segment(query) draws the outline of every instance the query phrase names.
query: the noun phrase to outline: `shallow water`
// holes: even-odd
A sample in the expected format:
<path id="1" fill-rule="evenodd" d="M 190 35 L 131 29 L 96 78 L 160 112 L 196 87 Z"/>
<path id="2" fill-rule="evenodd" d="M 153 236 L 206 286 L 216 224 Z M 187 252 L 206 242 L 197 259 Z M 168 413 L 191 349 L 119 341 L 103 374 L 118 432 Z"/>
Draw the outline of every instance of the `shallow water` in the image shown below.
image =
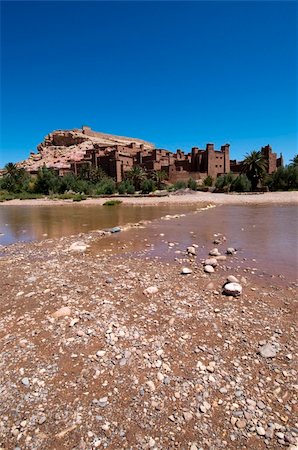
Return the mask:
<path id="1" fill-rule="evenodd" d="M 202 211 L 196 211 L 200 205 L 179 205 L 140 206 L 122 205 L 110 207 L 100 206 L 67 205 L 63 206 L 0 206 L 0 244 L 5 245 L 17 242 L 23 242 L 65 236 L 146 220 L 155 220 L 144 229 L 133 229 L 99 240 L 94 247 L 94 252 L 107 247 L 112 254 L 142 252 L 144 256 L 157 257 L 168 261 L 184 256 L 186 247 L 194 243 L 198 245 L 198 257 L 205 258 L 213 245 L 214 235 L 220 233 L 228 239 L 221 248 L 233 247 L 237 249 L 237 258 L 231 260 L 232 265 L 236 263 L 271 274 L 282 275 L 293 281 L 297 280 L 298 262 L 297 232 L 298 228 L 298 213 L 295 205 L 225 205 Z M 168 214 L 172 215 L 187 212 L 185 217 L 166 221 L 159 218 Z M 175 243 L 174 247 L 169 247 L 169 242 Z"/>
<path id="2" fill-rule="evenodd" d="M 147 206 L 142 206 L 122 205 L 112 206 L 80 205 L 67 204 L 56 206 L 0 206 L 0 245 L 7 245 L 18 242 L 26 242 L 72 235 L 97 229 L 103 229 L 125 224 L 138 222 L 142 220 L 150 220 L 158 218 L 168 214 L 185 213 L 196 209 L 198 206 L 169 205 Z"/>
<path id="3" fill-rule="evenodd" d="M 193 244 L 198 244 L 197 253 L 199 258 L 206 258 L 209 251 L 214 247 L 212 243 L 216 234 L 220 233 L 226 237 L 226 242 L 218 247 L 223 254 L 227 247 L 233 247 L 237 249 L 237 256 L 228 260 L 227 264 L 233 266 L 237 264 L 242 267 L 257 268 L 256 274 L 262 272 L 268 274 L 281 275 L 292 281 L 297 280 L 298 262 L 297 231 L 298 227 L 298 216 L 296 206 L 288 205 L 280 206 L 274 205 L 249 205 L 245 206 L 231 205 L 225 205 L 206 210 L 188 214 L 187 216 L 169 221 L 157 220 L 145 229 L 136 230 L 132 229 L 122 234 L 114 235 L 97 243 L 98 247 L 112 248 L 114 252 L 121 251 L 132 253 L 136 251 L 144 252 L 144 256 L 157 257 L 169 262 L 175 258 L 183 258 L 187 247 Z M 174 247 L 169 247 L 169 243 L 174 243 Z"/>

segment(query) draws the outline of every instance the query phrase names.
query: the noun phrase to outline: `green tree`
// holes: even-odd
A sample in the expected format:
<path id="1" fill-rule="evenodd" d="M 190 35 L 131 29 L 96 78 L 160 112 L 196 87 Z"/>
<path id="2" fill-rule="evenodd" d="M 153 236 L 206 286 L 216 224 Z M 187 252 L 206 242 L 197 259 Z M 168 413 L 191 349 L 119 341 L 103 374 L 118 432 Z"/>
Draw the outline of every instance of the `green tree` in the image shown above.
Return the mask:
<path id="1" fill-rule="evenodd" d="M 27 190 L 31 177 L 29 173 L 23 168 L 18 168 L 16 164 L 10 162 L 3 168 L 6 172 L 2 178 L 1 183 L 1 188 L 6 190 L 10 192 L 19 193 Z"/>
<path id="2" fill-rule="evenodd" d="M 35 185 L 35 189 L 37 193 L 41 193 L 47 195 L 50 193 L 58 193 L 60 189 L 61 177 L 60 179 L 58 175 L 54 170 L 50 169 L 45 166 L 43 166 L 38 172 Z"/>
<path id="3" fill-rule="evenodd" d="M 167 178 L 168 180 L 168 176 L 166 172 L 162 170 L 158 170 L 153 173 L 152 178 L 154 181 L 158 190 L 162 189 L 164 187 L 164 183 L 163 183 Z"/>
<path id="4" fill-rule="evenodd" d="M 297 167 L 298 165 L 298 153 L 297 156 L 296 154 L 290 162 L 290 165 L 289 166 L 293 167 L 291 166 Z"/>
<path id="5" fill-rule="evenodd" d="M 258 183 L 264 179 L 266 173 L 267 163 L 261 151 L 253 151 L 250 153 L 245 155 L 245 157 L 242 163 L 241 172 L 242 173 L 246 174 L 248 178 L 251 183 L 252 191 L 256 190 Z"/>
<path id="6" fill-rule="evenodd" d="M 145 171 L 139 166 L 135 166 L 126 173 L 126 179 L 128 179 L 132 183 L 135 188 L 136 191 L 141 190 L 141 186 L 143 182 L 147 177 Z"/>
<path id="7" fill-rule="evenodd" d="M 298 165 L 289 164 L 291 165 L 284 167 L 279 167 L 276 172 L 269 175 L 266 180 L 266 184 L 270 190 L 275 191 L 282 190 L 280 191 L 294 190 L 298 190 Z"/>

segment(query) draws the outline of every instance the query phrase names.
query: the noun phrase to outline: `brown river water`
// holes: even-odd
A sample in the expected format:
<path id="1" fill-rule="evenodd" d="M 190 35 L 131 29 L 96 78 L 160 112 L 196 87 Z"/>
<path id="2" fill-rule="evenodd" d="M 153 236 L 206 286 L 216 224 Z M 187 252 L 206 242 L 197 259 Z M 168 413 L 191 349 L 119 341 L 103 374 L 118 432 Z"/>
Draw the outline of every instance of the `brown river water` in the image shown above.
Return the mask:
<path id="1" fill-rule="evenodd" d="M 24 242 L 64 236 L 146 220 L 154 221 L 142 229 L 131 229 L 122 233 L 116 233 L 94 244 L 94 252 L 109 248 L 113 254 L 122 253 L 132 254 L 139 251 L 141 257 L 155 257 L 170 261 L 176 257 L 181 258 L 179 251 L 184 252 L 187 246 L 196 243 L 198 247 L 198 257 L 205 258 L 212 245 L 215 234 L 220 233 L 227 237 L 226 245 L 237 249 L 237 262 L 268 274 L 281 275 L 292 281 L 297 280 L 298 260 L 297 233 L 298 229 L 297 207 L 293 205 L 226 205 L 196 212 L 198 205 L 127 206 L 123 205 L 110 207 L 102 206 L 65 205 L 61 206 L 0 206 L 0 245 L 7 245 L 17 242 Z M 160 218 L 168 214 L 186 214 L 186 216 L 170 220 L 164 220 Z M 170 242 L 176 244 L 172 247 L 168 246 Z"/>

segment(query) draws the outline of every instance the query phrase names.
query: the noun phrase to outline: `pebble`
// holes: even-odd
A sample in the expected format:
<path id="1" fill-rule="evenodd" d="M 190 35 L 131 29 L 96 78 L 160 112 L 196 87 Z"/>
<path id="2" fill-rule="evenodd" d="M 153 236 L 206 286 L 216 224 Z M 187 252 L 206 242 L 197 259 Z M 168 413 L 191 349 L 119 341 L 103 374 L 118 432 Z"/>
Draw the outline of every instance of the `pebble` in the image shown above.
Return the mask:
<path id="1" fill-rule="evenodd" d="M 146 295 L 152 295 L 158 292 L 158 290 L 157 286 L 151 286 L 147 288 L 142 292 Z"/>
<path id="2" fill-rule="evenodd" d="M 196 251 L 194 247 L 193 246 L 189 246 L 187 249 L 187 253 L 190 255 L 191 255 L 195 256 L 196 255 Z"/>
<path id="3" fill-rule="evenodd" d="M 265 436 L 266 432 L 264 428 L 262 426 L 258 426 L 257 428 L 256 426 L 256 431 L 258 435 L 263 436 Z"/>
<path id="4" fill-rule="evenodd" d="M 210 265 L 205 265 L 204 267 L 204 271 L 207 273 L 214 273 L 214 268 Z"/>
<path id="5" fill-rule="evenodd" d="M 227 281 L 231 283 L 239 283 L 238 279 L 234 276 L 232 275 L 231 275 L 227 277 Z"/>
<path id="6" fill-rule="evenodd" d="M 29 387 L 30 383 L 29 379 L 27 377 L 23 377 L 21 381 L 24 386 Z"/>
<path id="7" fill-rule="evenodd" d="M 213 267 L 216 267 L 218 264 L 218 260 L 215 258 L 209 258 L 204 261 L 204 265 L 209 265 Z"/>
<path id="8" fill-rule="evenodd" d="M 188 275 L 186 274 L 191 274 L 192 272 L 193 271 L 189 268 L 185 267 L 183 267 L 181 271 L 181 274 Z"/>
<path id="9" fill-rule="evenodd" d="M 259 352 L 262 357 L 267 358 L 274 358 L 277 354 L 278 351 L 276 346 L 270 343 L 268 343 L 260 347 Z"/>
<path id="10" fill-rule="evenodd" d="M 56 318 L 60 318 L 70 316 L 71 314 L 72 313 L 70 308 L 66 306 L 64 307 L 62 307 L 52 314 L 52 317 Z"/>
<path id="11" fill-rule="evenodd" d="M 239 283 L 231 282 L 231 283 L 229 282 L 223 286 L 223 293 L 227 295 L 236 296 L 237 296 L 241 295 L 242 291 L 242 287 Z"/>

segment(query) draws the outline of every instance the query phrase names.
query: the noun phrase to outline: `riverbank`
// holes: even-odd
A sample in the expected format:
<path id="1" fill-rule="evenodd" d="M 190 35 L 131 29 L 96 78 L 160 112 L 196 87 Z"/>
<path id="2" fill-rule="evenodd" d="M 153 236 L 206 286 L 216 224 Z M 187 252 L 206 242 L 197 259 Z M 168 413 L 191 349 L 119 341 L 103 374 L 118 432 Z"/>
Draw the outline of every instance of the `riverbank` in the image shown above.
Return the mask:
<path id="1" fill-rule="evenodd" d="M 193 204 L 197 203 L 228 204 L 294 204 L 298 204 L 298 191 L 280 192 L 273 192 L 254 194 L 227 194 L 203 192 L 196 192 L 194 191 L 190 193 L 170 194 L 167 196 L 155 197 L 133 197 L 117 197 L 117 196 L 101 198 L 89 198 L 77 203 L 80 205 L 103 205 L 107 200 L 119 198 L 123 204 L 134 205 L 145 205 L 174 204 Z M 45 199 L 12 200 L 1 203 L 1 206 L 12 206 L 19 205 L 32 206 L 55 205 L 61 205 L 74 204 L 73 200 L 66 200 L 43 198 Z"/>
<path id="2" fill-rule="evenodd" d="M 215 245 L 223 255 L 233 242 L 233 233 L 228 231 L 224 238 L 217 236 L 218 244 L 213 243 L 214 235 L 204 247 L 194 232 L 191 236 L 197 256 L 188 256 L 185 246 L 180 248 L 178 244 L 184 242 L 184 228 L 179 226 L 181 218 L 165 221 L 163 233 L 138 233 L 138 229 L 99 239 L 101 234 L 96 232 L 7 247 L 1 260 L 0 300 L 0 383 L 1 387 L 0 420 L 0 447 L 6 450 L 13 448 L 48 450 L 55 448 L 88 450 L 92 448 L 189 449 L 281 449 L 287 447 L 294 450 L 298 444 L 297 409 L 297 299 L 296 285 L 285 280 L 281 283 L 255 269 L 256 262 L 241 252 L 220 261 L 212 274 L 204 273 L 198 246 L 206 258 Z M 222 286 L 230 274 L 236 276 L 243 288 L 242 296 L 236 298 L 223 295 Z M 166 260 L 151 253 L 160 240 L 172 255 Z M 81 252 L 71 251 L 76 240 L 84 241 Z M 170 242 L 169 225 L 175 230 L 176 240 Z M 180 274 L 183 267 L 190 268 L 190 275 Z M 262 350 L 271 348 L 270 357 Z"/>

